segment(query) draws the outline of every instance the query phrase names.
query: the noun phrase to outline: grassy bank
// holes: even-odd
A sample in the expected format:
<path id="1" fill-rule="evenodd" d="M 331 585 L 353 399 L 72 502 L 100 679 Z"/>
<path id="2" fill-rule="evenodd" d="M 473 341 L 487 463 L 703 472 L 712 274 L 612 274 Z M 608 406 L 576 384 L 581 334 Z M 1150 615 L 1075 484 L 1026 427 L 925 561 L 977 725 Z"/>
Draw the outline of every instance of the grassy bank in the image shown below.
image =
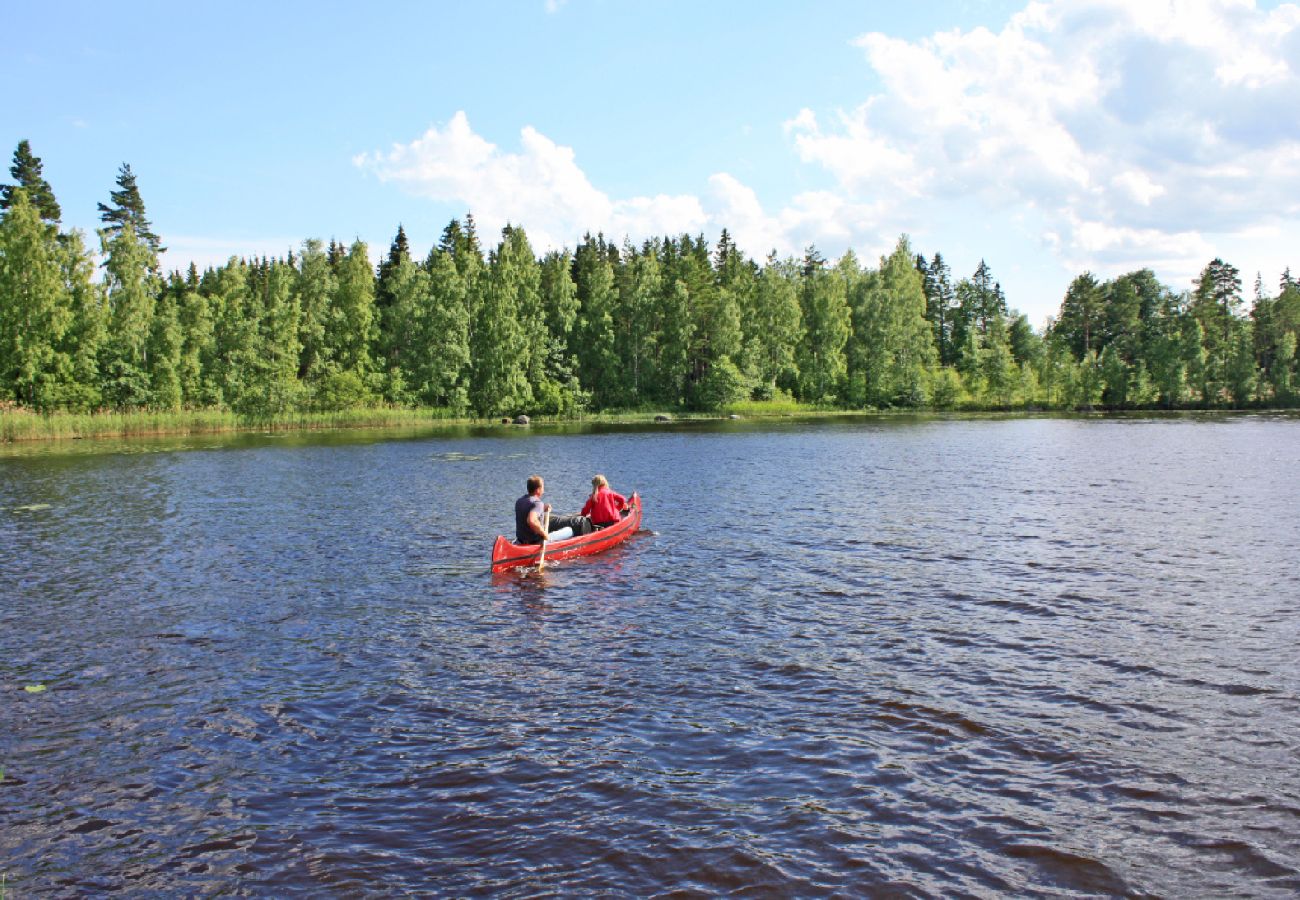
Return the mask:
<path id="1" fill-rule="evenodd" d="M 0 409 L 0 442 L 109 438 L 161 435 L 180 435 L 246 431 L 301 431 L 360 428 L 415 427 L 441 422 L 465 424 L 473 420 L 455 417 L 448 409 L 361 408 L 327 412 L 296 412 L 273 417 L 249 417 L 222 410 L 105 412 L 42 414 L 20 409 Z"/>
<path id="2" fill-rule="evenodd" d="M 102 412 L 42 414 L 10 406 L 0 406 L 0 443 L 190 435 L 266 431 L 286 432 L 354 429 L 423 428 L 440 425 L 488 425 L 500 423 L 501 419 L 472 418 L 445 409 L 423 408 L 359 408 L 327 412 L 295 412 L 273 417 L 250 417 L 223 410 Z M 560 422 L 604 424 L 644 424 L 664 415 L 675 421 L 704 421 L 735 416 L 743 418 L 818 417 L 908 413 L 925 415 L 936 410 L 848 410 L 781 400 L 739 402 L 717 411 L 687 411 L 676 409 L 646 408 L 601 411 L 563 418 L 532 416 L 532 423 L 542 425 Z M 964 408 L 939 412 L 944 415 L 1031 415 L 1048 410 Z M 1135 410 L 1129 414 L 1169 415 L 1187 411 Z M 1058 409 L 1055 414 L 1070 414 Z"/>
<path id="3" fill-rule="evenodd" d="M 361 428 L 406 428 L 436 425 L 481 425 L 498 423 L 502 420 L 466 417 L 448 409 L 367 407 L 328 412 L 295 412 L 272 417 L 248 417 L 226 410 L 152 411 L 75 413 L 59 412 L 44 414 L 10 406 L 0 408 L 0 443 L 35 441 L 132 437 L 252 431 L 304 431 Z M 797 415 L 844 414 L 840 412 L 784 400 L 742 402 L 718 411 L 706 412 L 651 408 L 604 411 L 561 419 L 537 415 L 531 420 L 538 425 L 560 421 L 623 424 L 650 422 L 658 415 L 667 415 L 674 420 L 705 420 L 734 415 L 757 418 Z"/>

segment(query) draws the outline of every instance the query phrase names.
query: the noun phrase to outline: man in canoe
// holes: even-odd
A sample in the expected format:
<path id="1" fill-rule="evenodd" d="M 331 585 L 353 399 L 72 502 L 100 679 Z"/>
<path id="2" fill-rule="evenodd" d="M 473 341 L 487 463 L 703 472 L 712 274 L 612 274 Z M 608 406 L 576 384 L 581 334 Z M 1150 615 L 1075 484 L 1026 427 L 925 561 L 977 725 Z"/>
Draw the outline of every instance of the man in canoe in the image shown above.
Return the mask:
<path id="1" fill-rule="evenodd" d="M 543 502 L 544 480 L 540 475 L 531 475 L 526 483 L 528 493 L 517 500 L 515 506 L 517 544 L 540 544 L 548 540 L 562 540 L 572 536 L 590 534 L 593 529 L 591 519 L 583 515 L 569 516 L 549 516 L 549 535 L 545 527 L 546 515 L 551 509 L 551 505 Z"/>
<path id="2" fill-rule="evenodd" d="M 626 511 L 628 504 L 627 498 L 611 490 L 604 475 L 598 474 L 592 478 L 592 491 L 580 514 L 589 517 L 594 527 L 600 529 L 620 521 L 622 512 Z"/>

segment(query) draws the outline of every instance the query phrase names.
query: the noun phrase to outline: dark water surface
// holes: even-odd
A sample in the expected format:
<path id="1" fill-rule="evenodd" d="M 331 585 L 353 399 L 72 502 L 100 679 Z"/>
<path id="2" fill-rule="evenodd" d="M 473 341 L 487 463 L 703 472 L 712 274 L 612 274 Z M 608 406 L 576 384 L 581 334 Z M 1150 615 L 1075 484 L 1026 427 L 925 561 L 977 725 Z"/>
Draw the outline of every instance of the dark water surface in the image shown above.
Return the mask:
<path id="1" fill-rule="evenodd" d="M 1300 887 L 1300 419 L 1243 417 L 1196 420 L 917 420 L 710 426 L 628 431 L 455 433 L 385 441 L 361 435 L 126 443 L 105 454 L 56 445 L 0 456 L 0 871 L 11 898 L 96 894 L 463 895 L 1027 895 L 1296 896 Z M 606 556 L 554 565 L 544 576 L 488 574 L 488 549 L 531 471 L 543 472 L 557 509 L 576 508 L 594 471 L 646 497 L 645 531 Z"/>

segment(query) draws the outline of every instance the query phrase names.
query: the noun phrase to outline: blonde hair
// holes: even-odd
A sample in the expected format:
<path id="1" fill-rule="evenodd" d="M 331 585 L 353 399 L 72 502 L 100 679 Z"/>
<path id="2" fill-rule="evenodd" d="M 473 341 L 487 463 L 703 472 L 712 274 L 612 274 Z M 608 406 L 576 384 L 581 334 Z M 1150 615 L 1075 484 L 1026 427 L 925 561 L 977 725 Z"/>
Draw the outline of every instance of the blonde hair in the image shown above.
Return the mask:
<path id="1" fill-rule="evenodd" d="M 601 487 L 608 487 L 608 482 L 606 478 L 603 474 L 597 474 L 592 479 L 592 496 L 594 497 Z"/>

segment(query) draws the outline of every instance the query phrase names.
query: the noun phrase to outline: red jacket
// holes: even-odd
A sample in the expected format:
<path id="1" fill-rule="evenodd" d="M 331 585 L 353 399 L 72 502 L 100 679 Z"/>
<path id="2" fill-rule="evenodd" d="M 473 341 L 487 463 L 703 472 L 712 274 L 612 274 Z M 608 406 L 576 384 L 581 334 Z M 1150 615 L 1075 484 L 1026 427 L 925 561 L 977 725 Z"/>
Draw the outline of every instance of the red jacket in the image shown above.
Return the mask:
<path id="1" fill-rule="evenodd" d="M 596 493 L 594 497 L 589 497 L 580 514 L 590 517 L 594 525 L 607 525 L 621 520 L 620 510 L 628 504 L 626 498 L 606 487 L 602 487 Z"/>

